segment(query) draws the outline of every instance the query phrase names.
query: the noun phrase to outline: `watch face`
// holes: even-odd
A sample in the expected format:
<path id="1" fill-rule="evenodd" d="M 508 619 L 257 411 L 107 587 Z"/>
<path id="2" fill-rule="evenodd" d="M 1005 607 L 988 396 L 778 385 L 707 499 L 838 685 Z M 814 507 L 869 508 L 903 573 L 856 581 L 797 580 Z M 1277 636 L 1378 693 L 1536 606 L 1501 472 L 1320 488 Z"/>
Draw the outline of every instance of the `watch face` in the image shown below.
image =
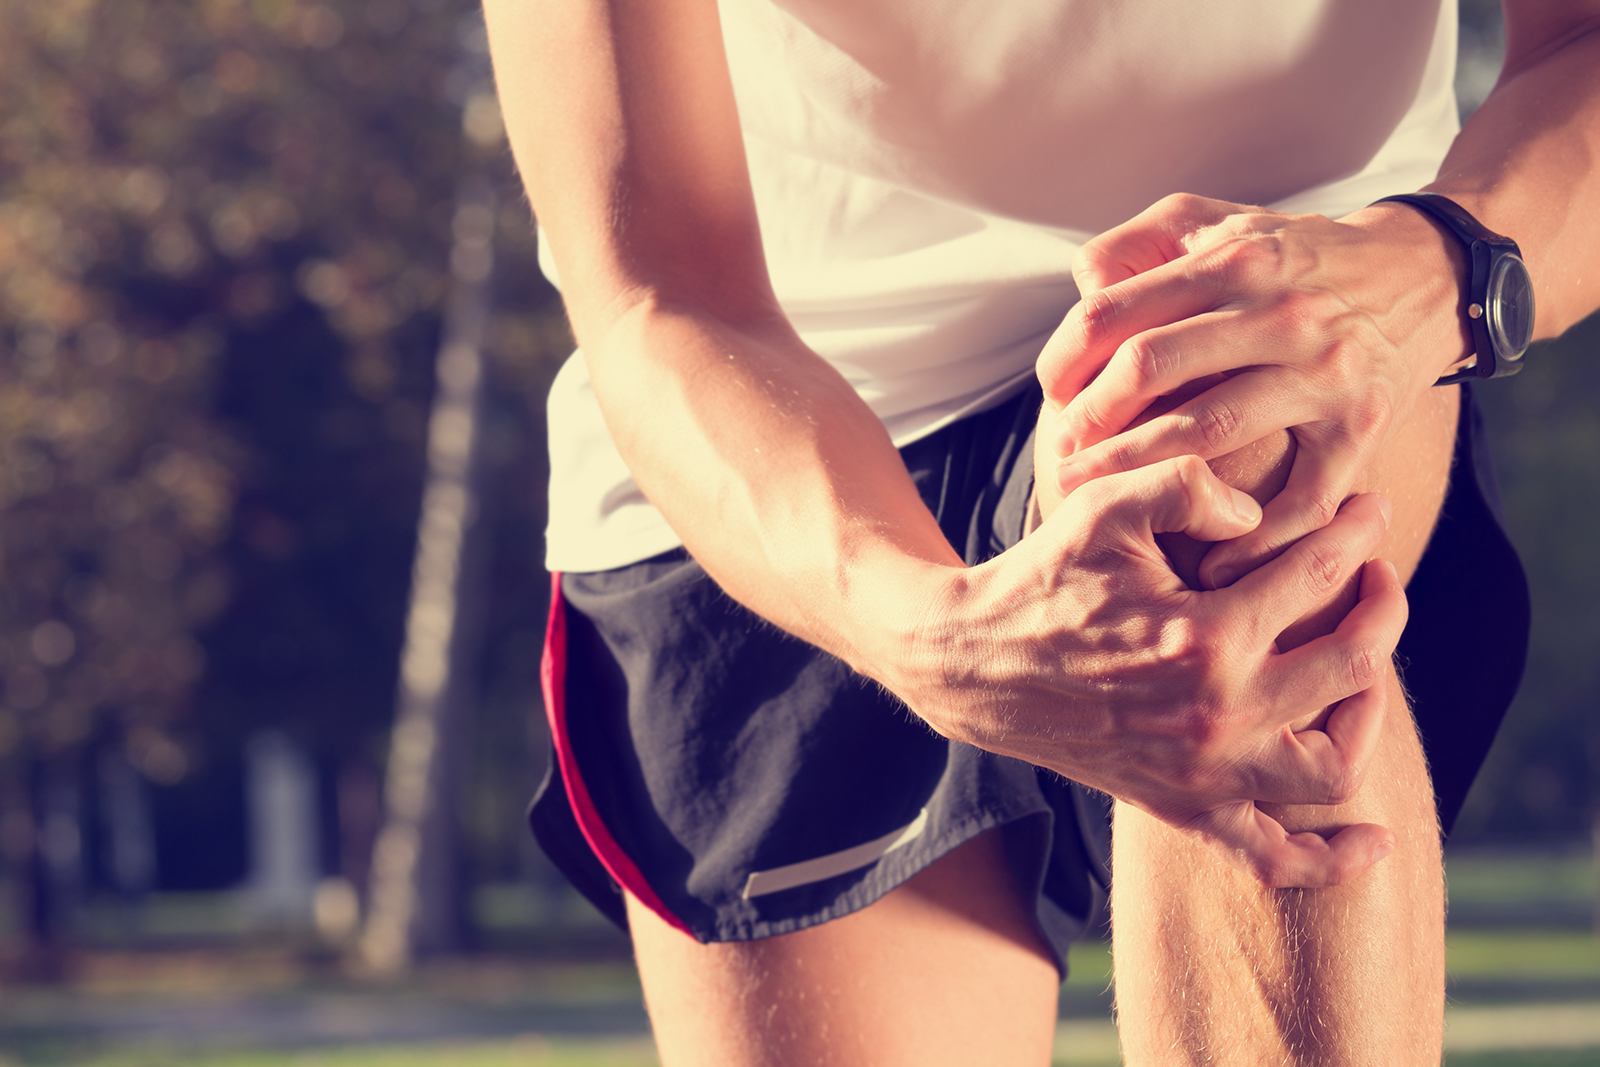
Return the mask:
<path id="1" fill-rule="evenodd" d="M 1486 295 L 1487 323 L 1498 359 L 1513 361 L 1521 359 L 1531 341 L 1534 322 L 1534 301 L 1532 285 L 1528 270 L 1519 257 L 1508 252 L 1501 255 L 1494 263 Z"/>

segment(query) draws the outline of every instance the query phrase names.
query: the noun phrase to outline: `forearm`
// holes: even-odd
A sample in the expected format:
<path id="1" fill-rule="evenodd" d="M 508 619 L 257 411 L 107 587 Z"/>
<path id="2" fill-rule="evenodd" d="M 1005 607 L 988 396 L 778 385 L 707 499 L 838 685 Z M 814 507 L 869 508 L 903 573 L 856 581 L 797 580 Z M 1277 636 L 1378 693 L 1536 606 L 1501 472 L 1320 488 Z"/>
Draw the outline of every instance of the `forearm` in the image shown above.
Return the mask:
<path id="1" fill-rule="evenodd" d="M 1579 17 L 1580 3 L 1572 3 L 1563 16 L 1509 5 L 1507 63 L 1495 90 L 1467 121 L 1428 189 L 1456 200 L 1486 226 L 1517 241 L 1535 285 L 1535 338 L 1555 337 L 1600 306 L 1600 173 L 1594 162 L 1600 157 L 1600 15 Z M 1449 365 L 1472 353 L 1473 344 L 1457 297 L 1468 270 L 1460 245 L 1440 224 L 1409 206 L 1390 202 L 1374 205 L 1343 220 L 1367 228 L 1375 241 L 1410 234 L 1412 249 L 1385 257 L 1392 264 L 1414 263 L 1419 284 L 1409 282 L 1394 298 L 1418 305 L 1409 322 L 1431 323 L 1407 345 L 1429 374 L 1442 373 L 1440 353 Z M 1456 285 L 1440 299 L 1431 283 L 1450 279 L 1445 257 L 1453 264 Z"/>
<path id="2" fill-rule="evenodd" d="M 1600 154 L 1600 18 L 1599 14 L 1552 35 L 1546 26 L 1525 26 L 1514 17 L 1507 19 L 1510 36 L 1507 64 L 1494 91 L 1465 124 L 1428 191 L 1444 194 L 1462 205 L 1490 229 L 1516 240 L 1535 283 L 1535 338 L 1555 337 L 1600 306 Z M 1417 224 L 1426 220 L 1410 207 L 1388 202 L 1355 214 L 1346 221 L 1375 220 L 1378 229 Z M 1429 220 L 1439 240 L 1419 243 L 1418 253 L 1435 255 L 1440 248 L 1455 259 L 1459 274 L 1466 270 L 1458 244 Z M 1461 355 L 1470 354 L 1471 344 L 1463 329 Z"/>
<path id="3" fill-rule="evenodd" d="M 559 0 L 539 5 L 490 0 L 485 11 L 509 136 L 533 206 L 555 255 L 566 305 L 613 438 L 640 486 L 724 590 L 769 620 L 885 682 L 886 664 L 905 658 L 898 637 L 921 597 L 915 582 L 960 564 L 920 500 L 881 424 L 838 373 L 805 347 L 783 318 L 768 279 L 715 0 Z"/>
<path id="4" fill-rule="evenodd" d="M 1536 285 L 1536 337 L 1556 336 L 1600 306 L 1600 167 L 1600 16 L 1590 19 L 1585 33 L 1580 26 L 1524 58 L 1516 58 L 1518 26 L 1510 23 L 1512 56 L 1495 90 L 1465 125 L 1430 189 L 1454 198 L 1492 229 L 1516 239 Z"/>
<path id="5" fill-rule="evenodd" d="M 587 350 L 596 390 L 614 438 L 640 486 L 666 517 L 696 558 L 731 596 L 784 629 L 837 655 L 862 672 L 888 683 L 907 651 L 907 637 L 938 576 L 961 563 L 916 492 L 882 424 L 838 373 L 803 345 L 778 316 L 731 324 L 693 308 L 649 299 L 630 307 Z"/>

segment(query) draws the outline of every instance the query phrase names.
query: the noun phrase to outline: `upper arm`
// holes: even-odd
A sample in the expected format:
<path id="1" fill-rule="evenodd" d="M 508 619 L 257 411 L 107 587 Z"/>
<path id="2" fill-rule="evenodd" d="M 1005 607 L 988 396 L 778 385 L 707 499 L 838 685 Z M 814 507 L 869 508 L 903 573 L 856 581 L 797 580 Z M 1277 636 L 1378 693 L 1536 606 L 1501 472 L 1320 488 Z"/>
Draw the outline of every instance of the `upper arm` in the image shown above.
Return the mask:
<path id="1" fill-rule="evenodd" d="M 486 0 L 485 7 L 500 98 L 513 150 L 538 218 L 555 254 L 567 303 L 579 341 L 598 336 L 625 310 L 646 297 L 687 303 L 731 319 L 770 314 L 775 307 L 765 266 L 715 0 Z"/>

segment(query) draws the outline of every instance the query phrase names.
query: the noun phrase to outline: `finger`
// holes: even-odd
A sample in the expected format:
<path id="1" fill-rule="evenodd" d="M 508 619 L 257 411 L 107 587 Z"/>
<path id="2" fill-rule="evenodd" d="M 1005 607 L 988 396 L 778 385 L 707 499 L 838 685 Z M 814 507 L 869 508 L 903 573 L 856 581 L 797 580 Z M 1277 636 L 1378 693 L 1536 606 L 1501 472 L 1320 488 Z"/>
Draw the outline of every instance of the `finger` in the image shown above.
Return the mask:
<path id="1" fill-rule="evenodd" d="M 1072 270 L 1080 291 L 1085 295 L 1149 270 L 1184 254 L 1190 237 L 1196 232 L 1214 225 L 1242 209 L 1241 205 L 1187 194 L 1175 194 L 1163 198 L 1131 219 L 1099 235 L 1081 248 Z"/>
<path id="2" fill-rule="evenodd" d="M 1199 457 L 1185 456 L 1092 483 L 1066 502 L 1080 517 L 1091 518 L 1105 529 L 1119 530 L 1126 538 L 1148 542 L 1155 533 L 1184 533 L 1198 540 L 1211 540 L 1248 533 L 1260 520 L 1261 507 L 1247 494 L 1222 482 Z"/>
<path id="3" fill-rule="evenodd" d="M 1119 353 L 1119 348 L 1147 331 L 1182 321 L 1211 310 L 1225 297 L 1215 275 L 1197 274 L 1192 263 L 1185 261 L 1153 266 L 1149 271 L 1083 295 L 1046 344 L 1037 361 L 1037 372 L 1046 395 L 1062 403 L 1073 398 Z"/>
<path id="4" fill-rule="evenodd" d="M 1284 488 L 1265 505 L 1263 524 L 1246 536 L 1215 546 L 1202 562 L 1199 575 L 1203 588 L 1216 589 L 1229 585 L 1242 573 L 1257 568 L 1303 536 L 1326 525 L 1336 513 L 1358 477 L 1369 465 L 1378 440 L 1372 440 L 1370 449 L 1361 447 L 1354 439 L 1344 435 L 1325 435 L 1320 441 L 1310 433 L 1302 433 Z"/>
<path id="5" fill-rule="evenodd" d="M 1288 626 L 1337 595 L 1350 577 L 1355 576 L 1374 554 L 1389 525 L 1392 510 L 1386 498 L 1370 493 L 1350 498 L 1328 525 L 1307 535 L 1270 562 L 1210 595 L 1217 611 L 1242 616 L 1250 628 L 1251 647 L 1266 647 Z M 1376 588 L 1371 597 L 1381 600 L 1362 615 L 1357 614 L 1368 601 L 1362 598 L 1334 634 L 1316 639 L 1323 642 L 1336 636 L 1353 619 L 1361 619 L 1383 608 L 1382 591 Z M 1323 707 L 1358 690 L 1350 689 L 1322 702 Z"/>
<path id="6" fill-rule="evenodd" d="M 1365 568 L 1358 601 L 1332 633 L 1316 638 L 1288 652 L 1274 653 L 1256 674 L 1249 698 L 1250 706 L 1273 709 L 1269 721 L 1281 726 L 1365 691 L 1384 680 L 1392 669 L 1392 657 L 1408 617 L 1408 603 L 1392 564 L 1376 560 Z M 1362 714 L 1367 710 L 1359 706 L 1353 710 Z"/>
<path id="7" fill-rule="evenodd" d="M 1098 373 L 1071 397 L 1052 429 L 1051 445 L 1061 457 L 1098 443 L 1136 423 L 1140 415 L 1161 398 L 1167 398 L 1194 383 L 1206 384 L 1189 390 L 1190 395 L 1201 394 L 1230 372 L 1240 370 L 1240 351 L 1281 351 L 1281 346 L 1263 343 L 1248 331 L 1237 311 L 1217 311 L 1223 298 L 1196 300 L 1186 306 L 1152 307 L 1136 316 L 1140 330 L 1116 333 L 1117 346 Z M 1127 285 L 1143 285 L 1146 275 Z M 1197 285 L 1190 287 L 1197 294 L 1207 286 Z M 1165 407 L 1178 408 L 1178 402 L 1167 402 Z"/>
<path id="8" fill-rule="evenodd" d="M 1336 704 L 1322 728 L 1297 731 L 1281 729 L 1259 757 L 1241 768 L 1245 794 L 1259 801 L 1290 804 L 1341 804 L 1354 796 L 1378 747 L 1389 708 L 1390 689 L 1385 675 L 1376 684 Z"/>
<path id="9" fill-rule="evenodd" d="M 1299 426 L 1322 420 L 1329 413 L 1321 409 L 1323 399 L 1302 389 L 1285 390 L 1280 382 L 1286 370 L 1267 368 L 1227 379 L 1173 410 L 1070 455 L 1056 470 L 1057 484 L 1064 495 L 1090 480 L 1153 463 L 1177 455 L 1194 454 L 1209 460 L 1225 455 L 1288 426 Z"/>
<path id="10" fill-rule="evenodd" d="M 1205 812 L 1191 820 L 1187 827 L 1212 842 L 1234 866 L 1251 874 L 1266 888 L 1324 888 L 1349 882 L 1394 851 L 1395 834 L 1380 825 L 1367 823 L 1346 827 L 1329 838 L 1313 832 L 1288 833 L 1283 826 L 1250 802 L 1239 802 Z"/>

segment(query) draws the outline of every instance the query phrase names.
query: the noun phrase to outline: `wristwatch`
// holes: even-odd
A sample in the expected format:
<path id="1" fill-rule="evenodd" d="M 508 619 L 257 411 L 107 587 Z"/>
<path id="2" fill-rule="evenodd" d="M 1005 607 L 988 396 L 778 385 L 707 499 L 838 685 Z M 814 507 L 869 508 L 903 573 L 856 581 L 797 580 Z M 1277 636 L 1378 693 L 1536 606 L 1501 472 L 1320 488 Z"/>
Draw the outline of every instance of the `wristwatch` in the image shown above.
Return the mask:
<path id="1" fill-rule="evenodd" d="M 1484 379 L 1509 376 L 1519 372 L 1534 331 L 1534 294 L 1530 276 L 1515 242 L 1489 230 L 1462 207 L 1443 195 L 1425 192 L 1387 196 L 1373 203 L 1403 202 L 1431 215 L 1461 242 L 1470 262 L 1467 314 L 1476 354 L 1462 369 L 1440 378 L 1435 385 L 1448 385 L 1475 378 Z"/>

